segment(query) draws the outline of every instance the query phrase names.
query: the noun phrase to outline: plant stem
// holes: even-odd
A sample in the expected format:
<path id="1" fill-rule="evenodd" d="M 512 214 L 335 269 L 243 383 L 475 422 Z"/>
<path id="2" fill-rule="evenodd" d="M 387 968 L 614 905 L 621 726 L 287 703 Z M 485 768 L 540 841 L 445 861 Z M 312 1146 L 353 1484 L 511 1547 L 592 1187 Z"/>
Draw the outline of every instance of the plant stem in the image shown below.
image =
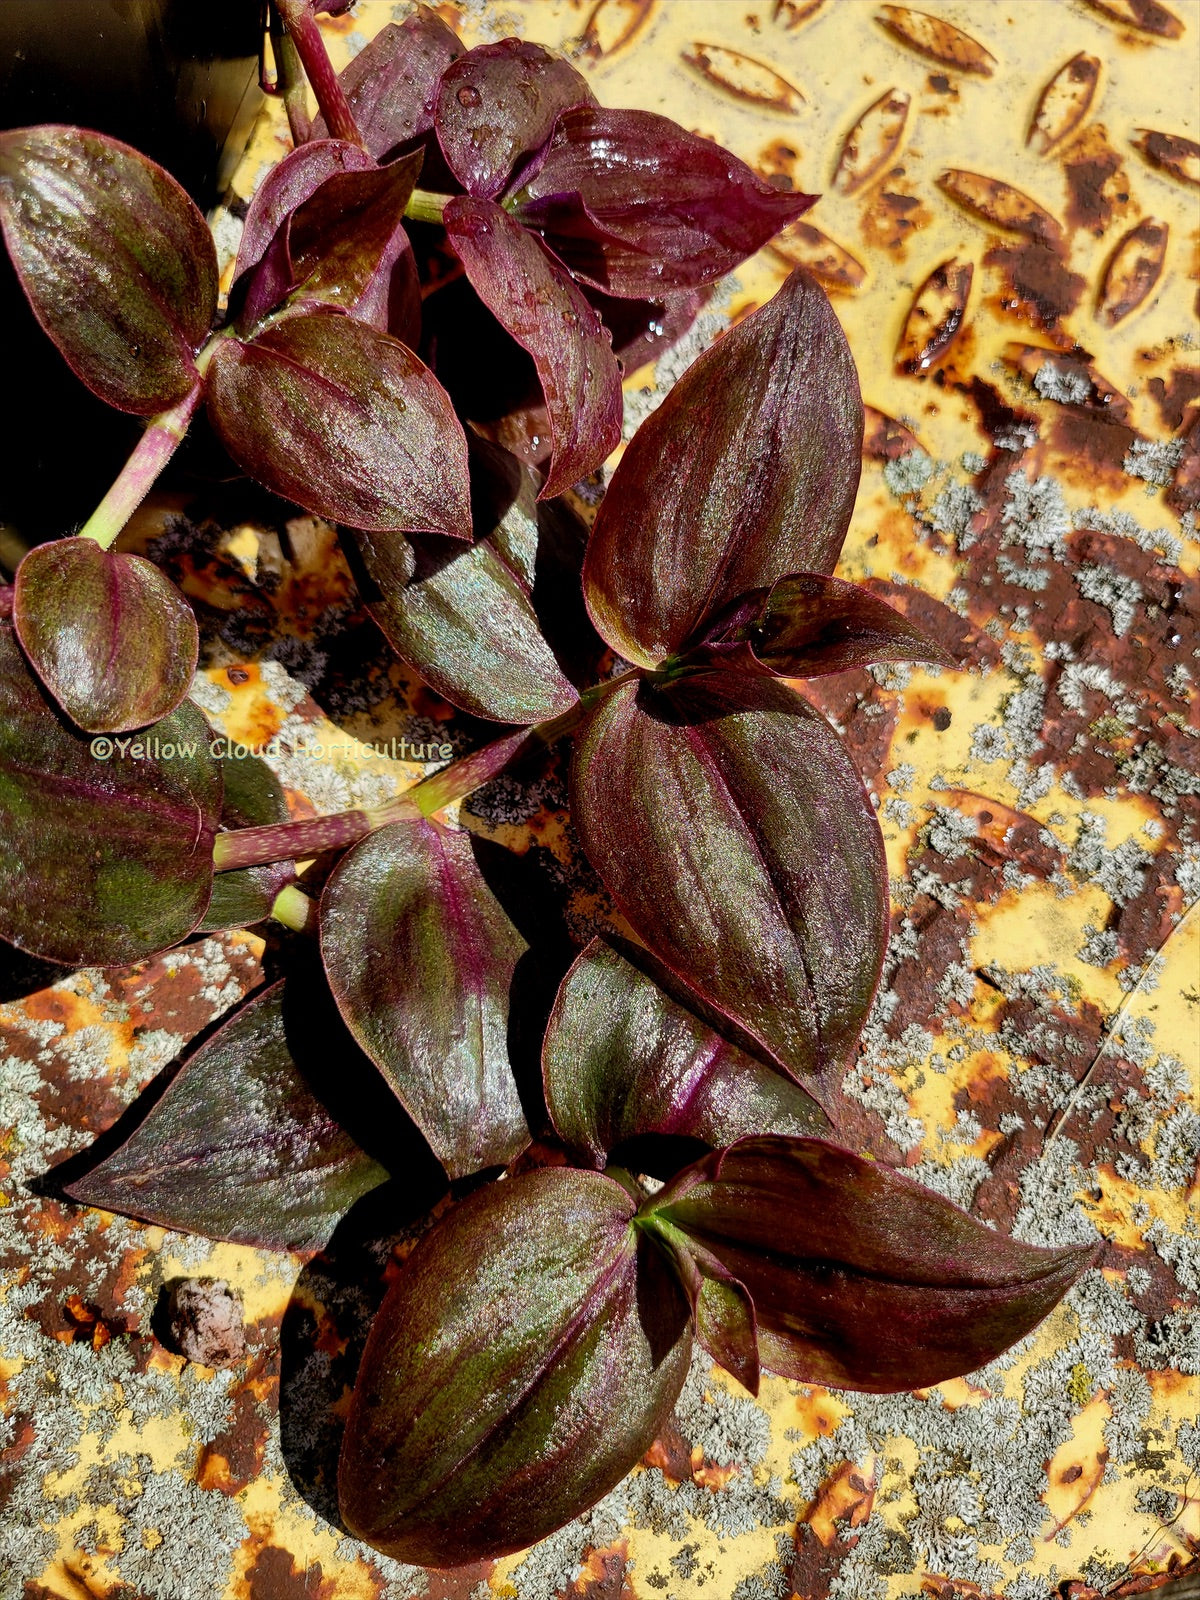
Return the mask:
<path id="1" fill-rule="evenodd" d="M 405 796 L 400 796 L 382 806 L 368 810 L 359 809 L 308 819 L 260 827 L 235 830 L 217 835 L 214 845 L 214 870 L 218 872 L 317 855 L 329 850 L 349 846 L 389 822 L 418 815 Z"/>
<path id="2" fill-rule="evenodd" d="M 366 148 L 349 103 L 327 53 L 320 29 L 311 9 L 311 0 L 274 0 L 292 40 L 325 121 L 329 136 Z"/>
<path id="3" fill-rule="evenodd" d="M 439 224 L 443 221 L 445 207 L 452 196 L 423 190 L 418 188 L 413 190 L 405 209 L 405 216 L 420 222 Z"/>
<path id="4" fill-rule="evenodd" d="M 292 37 L 283 25 L 276 8 L 271 6 L 271 43 L 276 66 L 278 89 L 282 96 L 293 143 L 297 147 L 309 141 L 312 131 L 312 120 L 308 112 L 307 95 L 307 83 L 298 51 Z"/>
<path id="5" fill-rule="evenodd" d="M 150 419 L 145 432 L 119 475 L 80 532 L 80 536 L 92 539 L 104 550 L 111 546 L 184 438 L 203 391 L 203 385 L 198 381 L 190 393 L 180 402 Z M 211 349 L 212 340 L 204 350 Z"/>
<path id="6" fill-rule="evenodd" d="M 519 729 L 422 780 L 406 793 L 406 797 L 423 815 L 428 816 L 473 792 L 517 760 L 539 748 L 547 747 L 575 729 L 584 719 L 593 707 L 621 685 L 642 675 L 636 669 L 593 686 L 582 693 L 576 704 L 558 717 L 531 727 Z"/>
<path id="7" fill-rule="evenodd" d="M 380 806 L 268 826 L 235 830 L 217 835 L 214 847 L 214 870 L 218 872 L 315 855 L 330 849 L 347 847 L 389 823 L 427 817 L 475 791 L 522 756 L 549 745 L 578 726 L 592 708 L 621 685 L 643 676 L 637 668 L 585 690 L 576 705 L 556 718 L 529 728 L 520 728 L 439 771 Z"/>
<path id="8" fill-rule="evenodd" d="M 317 904 L 315 900 L 295 885 L 287 885 L 276 897 L 271 908 L 270 917 L 293 931 L 308 933 L 316 932 L 318 923 Z"/>

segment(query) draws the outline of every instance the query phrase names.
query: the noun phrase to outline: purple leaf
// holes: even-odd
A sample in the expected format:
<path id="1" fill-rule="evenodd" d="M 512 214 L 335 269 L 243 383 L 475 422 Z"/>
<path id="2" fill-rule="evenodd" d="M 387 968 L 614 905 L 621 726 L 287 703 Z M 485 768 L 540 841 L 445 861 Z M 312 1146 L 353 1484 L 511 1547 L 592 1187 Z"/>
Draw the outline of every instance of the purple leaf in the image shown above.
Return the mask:
<path id="1" fill-rule="evenodd" d="M 780 579 L 770 590 L 751 591 L 738 602 L 730 616 L 713 627 L 704 643 L 687 656 L 690 661 L 793 678 L 812 678 L 877 663 L 907 661 L 956 668 L 959 661 L 922 629 L 862 586 L 820 573 L 794 573 Z"/>
<path id="2" fill-rule="evenodd" d="M 20 644 L 45 686 L 78 726 L 88 732 L 123 732 L 149 724 L 173 711 L 186 698 L 196 666 L 199 637 L 193 611 L 184 596 L 157 567 L 143 557 L 104 550 L 91 539 L 71 538 L 38 546 L 24 557 L 16 573 L 13 618 Z"/>
<path id="3" fill-rule="evenodd" d="M 251 201 L 246 216 L 234 270 L 234 284 L 260 262 L 288 216 L 313 196 L 321 185 L 334 175 L 373 170 L 374 164 L 366 152 L 356 145 L 343 141 L 323 138 L 302 145 L 291 152 L 269 171 Z"/>
<path id="4" fill-rule="evenodd" d="M 652 667 L 688 645 L 749 590 L 765 588 L 794 571 L 829 572 L 837 561 L 851 516 L 860 469 L 862 409 L 852 356 L 826 296 L 812 280 L 797 271 L 770 302 L 731 329 L 688 370 L 633 438 L 613 477 L 594 527 L 584 571 L 587 605 L 600 632 L 622 657 Z"/>
<path id="5" fill-rule="evenodd" d="M 238 330 L 247 331 L 289 295 L 293 304 L 324 305 L 346 311 L 386 333 L 392 279 L 405 255 L 408 279 L 419 304 L 419 283 L 402 217 L 422 162 L 419 151 L 384 168 L 345 172 L 326 179 L 307 200 L 287 216 L 260 263 L 250 274 Z"/>
<path id="6" fill-rule="evenodd" d="M 829 1127 L 823 1112 L 802 1088 L 728 1035 L 737 1031 L 645 951 L 592 939 L 563 980 L 542 1047 L 546 1103 L 555 1130 L 566 1144 L 600 1169 L 611 1151 L 626 1141 L 647 1134 L 691 1137 L 719 1147 L 756 1132 L 820 1133 Z"/>
<path id="7" fill-rule="evenodd" d="M 402 24 L 388 24 L 342 71 L 339 80 L 367 148 L 376 161 L 383 161 L 405 145 L 432 129 L 434 107 L 441 75 L 465 49 L 455 34 L 431 8 L 421 4 Z M 328 132 L 321 116 L 314 123 L 314 136 L 321 139 Z"/>
<path id="8" fill-rule="evenodd" d="M 370 604 L 370 612 L 398 654 L 445 698 L 473 714 L 500 721 L 530 724 L 550 719 L 576 704 L 578 693 L 563 672 L 542 630 L 534 599 L 540 557 L 544 558 L 535 475 L 483 440 L 470 439 L 476 538 L 470 545 L 429 537 L 358 534 L 354 540 L 368 575 L 380 593 Z"/>
<path id="9" fill-rule="evenodd" d="M 759 1391 L 760 1373 L 755 1308 L 746 1287 L 725 1268 L 717 1256 L 684 1231 L 671 1225 L 664 1214 L 654 1211 L 649 1231 L 657 1244 L 664 1250 L 692 1305 L 697 1337 L 706 1351 L 754 1395 Z"/>
<path id="10" fill-rule="evenodd" d="M 510 204 L 518 219 L 542 232 L 576 276 L 611 294 L 639 298 L 709 283 L 731 270 L 812 205 L 816 197 L 773 188 L 727 150 L 652 112 L 581 107 L 561 113 L 551 140 Z"/>
<path id="11" fill-rule="evenodd" d="M 584 77 L 564 59 L 534 43 L 510 38 L 470 50 L 444 71 L 437 97 L 434 119 L 438 140 L 450 171 L 469 195 L 492 200 L 503 192 L 518 160 L 539 150 L 551 134 L 560 111 L 596 102 Z"/>
<path id="12" fill-rule="evenodd" d="M 198 381 L 193 355 L 208 336 L 217 301 L 217 263 L 214 245 L 203 216 L 176 180 L 150 160 L 115 139 L 76 128 L 48 125 L 0 133 L 0 222 L 14 266 L 37 319 L 78 377 L 105 402 L 123 411 L 149 416 L 184 398 Z"/>
<path id="13" fill-rule="evenodd" d="M 339 1220 L 358 1198 L 387 1179 L 387 1172 L 355 1143 L 318 1099 L 296 1059 L 297 1044 L 285 1004 L 285 982 L 278 982 L 249 1000 L 187 1059 L 165 1090 L 118 1147 L 65 1189 L 75 1200 L 182 1231 L 274 1250 L 314 1251 L 325 1244 Z M 340 1041 L 339 1071 L 345 1071 L 345 1041 Z"/>
<path id="14" fill-rule="evenodd" d="M 69 965 L 117 966 L 140 960 L 187 937 L 206 912 L 212 880 L 212 850 L 221 804 L 221 775 L 208 750 L 212 732 L 200 712 L 188 702 L 138 736 L 91 741 L 65 723 L 26 664 L 10 623 L 0 624 L 0 937 L 28 952 Z"/>
<path id="15" fill-rule="evenodd" d="M 221 340 L 206 376 L 209 415 L 222 442 L 243 469 L 278 494 L 327 519 L 366 529 L 427 531 L 468 539 L 471 529 L 465 437 L 443 389 L 408 347 L 351 317 L 318 311 L 290 316 L 248 342 Z"/>
<path id="16" fill-rule="evenodd" d="M 671 970 L 750 1035 L 824 1104 L 851 1057 L 875 991 L 887 938 L 887 876 L 879 827 L 859 774 L 828 724 L 805 700 L 774 679 L 716 673 L 684 681 L 666 691 L 630 682 L 608 695 L 577 737 L 572 769 L 572 814 L 586 852 L 636 934 Z"/>
<path id="17" fill-rule="evenodd" d="M 778 1137 L 746 1140 L 689 1168 L 644 1206 L 640 1222 L 652 1232 L 659 1218 L 713 1255 L 749 1292 L 755 1306 L 762 1366 L 798 1380 L 881 1392 L 923 1387 L 975 1369 L 1000 1354 L 1044 1318 L 1095 1255 L 1092 1246 L 1043 1249 L 1005 1238 L 907 1176 L 816 1139 Z"/>
<path id="18" fill-rule="evenodd" d="M 470 284 L 503 327 L 533 358 L 546 403 L 553 442 L 552 464 L 541 497 L 557 496 L 599 465 L 620 441 L 623 406 L 620 375 L 606 328 L 580 291 L 535 238 L 491 201 L 456 196 L 447 204 L 444 219 L 450 243 L 462 261 Z"/>
<path id="19" fill-rule="evenodd" d="M 623 1187 L 599 1174 L 554 1169 L 537 1171 L 473 1193 L 426 1236 L 405 1263 L 372 1326 L 349 1414 L 339 1470 L 340 1507 L 353 1535 L 404 1562 L 440 1567 L 493 1558 L 529 1545 L 583 1512 L 622 1479 L 645 1453 L 675 1402 L 688 1369 L 691 1341 L 687 1305 L 660 1256 L 631 1226 L 635 1205 Z"/>
<path id="20" fill-rule="evenodd" d="M 528 1145 L 529 1136 L 509 1062 L 507 1039 L 509 994 L 516 963 L 527 947 L 484 882 L 467 836 L 429 820 L 390 824 L 367 837 L 344 857 L 323 890 L 320 914 L 322 956 L 337 1004 L 352 1034 L 380 1070 L 453 1179 L 509 1162 Z"/>

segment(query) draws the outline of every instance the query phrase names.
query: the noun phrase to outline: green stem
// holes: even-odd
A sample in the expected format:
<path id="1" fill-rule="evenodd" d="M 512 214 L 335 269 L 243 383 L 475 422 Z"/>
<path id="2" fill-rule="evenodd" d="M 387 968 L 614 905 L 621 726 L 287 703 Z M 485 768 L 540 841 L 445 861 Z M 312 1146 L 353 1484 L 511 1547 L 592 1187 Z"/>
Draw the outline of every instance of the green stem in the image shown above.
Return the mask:
<path id="1" fill-rule="evenodd" d="M 311 9 L 311 0 L 274 0 L 295 47 L 324 119 L 330 137 L 366 147 L 343 89 L 327 53 L 320 29 Z"/>
<path id="2" fill-rule="evenodd" d="M 295 885 L 287 885 L 276 897 L 269 916 L 294 932 L 315 933 L 318 925 L 317 902 Z"/>
<path id="3" fill-rule="evenodd" d="M 283 25 L 276 8 L 271 6 L 271 41 L 277 74 L 278 90 L 281 94 L 294 146 L 298 147 L 310 140 L 312 133 L 312 120 L 308 112 L 307 83 L 298 51 L 292 38 Z"/>
<path id="4" fill-rule="evenodd" d="M 150 419 L 145 432 L 116 480 L 80 532 L 80 536 L 94 540 L 103 549 L 109 549 L 184 438 L 203 391 L 203 384 L 198 380 L 191 392 L 180 402 Z M 211 340 L 201 353 L 202 358 L 213 346 Z M 203 369 L 197 357 L 197 370 L 202 374 Z"/>
<path id="5" fill-rule="evenodd" d="M 438 224 L 443 222 L 445 208 L 452 196 L 423 190 L 418 188 L 413 190 L 405 209 L 405 215 L 415 221 Z"/>
<path id="6" fill-rule="evenodd" d="M 220 872 L 315 855 L 334 848 L 346 848 L 389 823 L 428 817 L 473 792 L 523 756 L 546 747 L 579 725 L 591 709 L 618 687 L 643 675 L 637 668 L 588 689 L 565 714 L 533 727 L 519 729 L 437 772 L 381 806 L 256 828 L 234 830 L 217 835 L 214 847 L 214 870 Z"/>

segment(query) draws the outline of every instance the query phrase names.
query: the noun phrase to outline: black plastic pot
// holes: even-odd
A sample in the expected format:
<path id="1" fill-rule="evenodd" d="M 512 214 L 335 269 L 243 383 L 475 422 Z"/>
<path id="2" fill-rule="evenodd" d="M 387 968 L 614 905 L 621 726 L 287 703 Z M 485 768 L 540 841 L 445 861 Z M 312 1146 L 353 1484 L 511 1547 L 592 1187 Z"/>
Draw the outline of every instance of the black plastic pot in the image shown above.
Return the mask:
<path id="1" fill-rule="evenodd" d="M 0 0 L 0 128 L 59 121 L 90 127 L 124 140 L 162 164 L 182 182 L 203 209 L 212 205 L 229 179 L 261 103 L 258 79 L 262 0 Z M 5 334 L 9 392 L 0 483 L 0 523 L 12 529 L 0 559 L 8 567 L 13 549 L 70 531 L 91 512 L 138 436 L 140 424 L 93 400 L 68 370 L 29 312 L 6 257 L 0 250 L 0 315 Z"/>

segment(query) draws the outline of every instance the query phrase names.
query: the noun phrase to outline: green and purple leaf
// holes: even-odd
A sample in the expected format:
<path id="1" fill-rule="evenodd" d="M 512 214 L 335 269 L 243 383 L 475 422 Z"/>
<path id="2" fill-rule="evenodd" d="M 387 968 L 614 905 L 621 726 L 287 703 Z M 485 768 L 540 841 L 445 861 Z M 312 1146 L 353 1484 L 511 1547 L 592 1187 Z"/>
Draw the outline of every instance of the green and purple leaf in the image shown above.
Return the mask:
<path id="1" fill-rule="evenodd" d="M 140 960 L 182 940 L 198 925 L 207 908 L 213 875 L 212 850 L 222 799 L 221 771 L 208 752 L 212 732 L 200 712 L 188 702 L 144 732 L 124 740 L 104 739 L 109 756 L 92 754 L 95 743 L 65 722 L 24 660 L 10 623 L 0 624 L 0 937 L 28 952 L 72 966 L 117 966 Z"/>
<path id="2" fill-rule="evenodd" d="M 863 416 L 856 373 L 846 339 L 824 293 L 811 279 L 797 271 L 770 302 L 740 322 L 694 363 L 634 436 L 613 477 L 596 520 L 584 570 L 585 594 L 596 627 L 615 650 L 638 665 L 654 666 L 704 637 L 707 627 L 750 591 L 769 587 L 791 572 L 831 572 L 845 539 L 858 484 Z"/>
<path id="3" fill-rule="evenodd" d="M 963 1374 L 995 1358 L 1043 1319 L 1094 1257 L 1093 1246 L 1044 1249 L 1006 1238 L 899 1172 L 819 1140 L 781 1137 L 747 1140 L 694 1164 L 644 1206 L 638 1221 L 652 1232 L 659 1218 L 712 1256 L 747 1289 L 755 1307 L 761 1365 L 786 1377 L 871 1391 L 909 1390 Z"/>
<path id="4" fill-rule="evenodd" d="M 593 939 L 565 976 L 548 1025 L 543 1048 L 543 1078 L 548 1111 L 555 1130 L 571 1149 L 599 1169 L 613 1150 L 628 1140 L 651 1134 L 694 1138 L 718 1148 L 755 1133 L 822 1133 L 829 1122 L 815 1101 L 786 1075 L 756 1058 L 746 1042 L 735 1042 L 733 1029 L 646 951 Z"/>
<path id="5" fill-rule="evenodd" d="M 690 987 L 745 1031 L 825 1105 L 851 1058 L 875 992 L 887 939 L 887 876 L 880 830 L 860 776 L 830 726 L 804 699 L 772 678 L 717 672 L 685 680 L 667 690 L 629 682 L 603 700 L 577 738 L 572 770 L 572 815 L 586 852 L 637 936 Z"/>
<path id="6" fill-rule="evenodd" d="M 611 347 L 611 338 L 598 313 L 534 235 L 523 228 L 495 203 L 464 196 L 451 199 L 443 213 L 447 234 L 473 288 L 502 326 L 532 356 L 546 403 L 553 446 L 550 470 L 541 496 L 556 496 L 599 466 L 620 441 L 623 406 L 620 371 Z"/>
<path id="7" fill-rule="evenodd" d="M 185 597 L 155 565 L 140 556 L 104 550 L 92 539 L 71 538 L 37 546 L 24 557 L 16 573 L 13 618 L 19 642 L 44 685 L 75 723 L 86 732 L 123 732 L 155 722 L 179 706 L 188 693 L 197 662 L 198 632 L 194 615 Z"/>
<path id="8" fill-rule="evenodd" d="M 235 288 L 248 272 L 260 263 L 288 217 L 312 197 L 329 178 L 349 173 L 374 170 L 374 162 L 362 148 L 345 140 L 318 139 L 299 146 L 271 168 L 256 191 L 247 210 L 233 275 Z"/>
<path id="9" fill-rule="evenodd" d="M 653 1212 L 648 1230 L 668 1257 L 692 1305 L 696 1336 L 707 1352 L 756 1396 L 761 1382 L 755 1307 L 745 1286 L 726 1269 L 720 1259 L 691 1236 L 667 1221 L 663 1213 Z"/>
<path id="10" fill-rule="evenodd" d="M 430 820 L 390 824 L 367 837 L 344 857 L 326 885 L 320 907 L 321 954 L 339 1010 L 358 1043 L 374 1061 L 453 1179 L 510 1162 L 528 1145 L 529 1135 L 508 1055 L 508 1007 L 514 968 L 527 946 L 485 883 L 466 835 Z"/>
<path id="11" fill-rule="evenodd" d="M 544 152 L 509 203 L 517 219 L 541 231 L 575 276 L 611 294 L 636 298 L 707 284 L 731 270 L 812 205 L 816 197 L 773 188 L 727 150 L 652 112 L 584 106 L 562 112 Z"/>
<path id="12" fill-rule="evenodd" d="M 518 162 L 541 149 L 550 136 L 560 112 L 582 105 L 595 106 L 595 99 L 584 77 L 570 63 L 535 43 L 509 38 L 468 51 L 444 71 L 438 92 L 434 120 L 439 143 L 449 169 L 469 195 L 494 200 L 505 190 Z"/>
<path id="13" fill-rule="evenodd" d="M 406 286 L 408 300 L 416 304 L 415 329 L 411 312 L 404 320 L 411 344 L 419 337 L 419 283 L 403 219 L 422 161 L 419 151 L 386 167 L 331 175 L 284 220 L 260 262 L 250 273 L 238 327 L 244 333 L 286 300 L 293 306 L 328 306 L 351 314 L 383 332 L 388 332 L 391 303 Z M 402 273 L 408 284 L 396 281 Z"/>
<path id="14" fill-rule="evenodd" d="M 261 866 L 235 869 L 215 874 L 210 902 L 197 931 L 208 932 L 249 927 L 267 918 L 280 891 L 296 877 L 294 864 L 288 860 Z M 225 787 L 220 821 L 223 829 L 257 828 L 289 822 L 290 816 L 281 784 L 265 761 L 251 755 L 241 759 L 227 754 L 219 758 Z"/>
<path id="15" fill-rule="evenodd" d="M 691 1346 L 689 1307 L 657 1250 L 631 1225 L 636 1205 L 622 1186 L 599 1174 L 553 1169 L 530 1173 L 473 1193 L 419 1243 L 389 1292 L 371 1330 L 348 1417 L 339 1471 L 340 1510 L 352 1534 L 401 1561 L 440 1568 L 500 1556 L 540 1540 L 587 1509 L 623 1478 L 646 1452 L 674 1404 L 688 1369 Z"/>
<path id="16" fill-rule="evenodd" d="M 474 436 L 469 441 L 476 540 L 471 544 L 435 538 L 357 534 L 354 541 L 378 597 L 369 599 L 370 612 L 399 656 L 445 699 L 475 715 L 505 722 L 533 725 L 567 711 L 579 698 L 544 635 L 534 600 L 542 544 L 536 476 L 498 448 Z"/>
<path id="17" fill-rule="evenodd" d="M 921 662 L 954 669 L 959 661 L 927 633 L 865 587 L 821 573 L 794 573 L 780 579 L 771 589 L 752 590 L 736 603 L 730 616 L 716 623 L 703 643 L 688 654 L 687 660 L 792 678 L 812 678 L 882 662 Z"/>
<path id="18" fill-rule="evenodd" d="M 465 49 L 454 32 L 428 7 L 422 4 L 401 24 L 390 23 L 358 53 L 338 77 L 370 156 L 382 162 L 432 129 L 438 90 L 442 74 Z M 312 129 L 315 139 L 325 138 L 327 132 L 323 117 L 318 116 Z"/>
<path id="19" fill-rule="evenodd" d="M 443 388 L 409 348 L 354 318 L 326 310 L 293 315 L 249 341 L 221 340 L 206 377 L 208 409 L 214 428 L 236 462 L 272 491 L 329 520 L 375 531 L 427 531 L 467 539 L 471 530 L 465 437 Z"/>
<path id="20" fill-rule="evenodd" d="M 0 225 L 22 286 L 38 320 L 77 376 L 104 401 L 121 410 L 147 416 L 183 399 L 199 380 L 193 356 L 208 336 L 217 303 L 217 259 L 205 219 L 174 177 L 120 141 L 78 128 L 46 125 L 0 133 Z"/>
<path id="21" fill-rule="evenodd" d="M 275 1250 L 314 1251 L 325 1245 L 341 1217 L 362 1195 L 387 1180 L 387 1172 L 358 1146 L 320 1101 L 295 1058 L 282 980 L 250 999 L 185 1061 L 158 1099 L 118 1147 L 64 1189 L 74 1200 L 185 1232 Z"/>

